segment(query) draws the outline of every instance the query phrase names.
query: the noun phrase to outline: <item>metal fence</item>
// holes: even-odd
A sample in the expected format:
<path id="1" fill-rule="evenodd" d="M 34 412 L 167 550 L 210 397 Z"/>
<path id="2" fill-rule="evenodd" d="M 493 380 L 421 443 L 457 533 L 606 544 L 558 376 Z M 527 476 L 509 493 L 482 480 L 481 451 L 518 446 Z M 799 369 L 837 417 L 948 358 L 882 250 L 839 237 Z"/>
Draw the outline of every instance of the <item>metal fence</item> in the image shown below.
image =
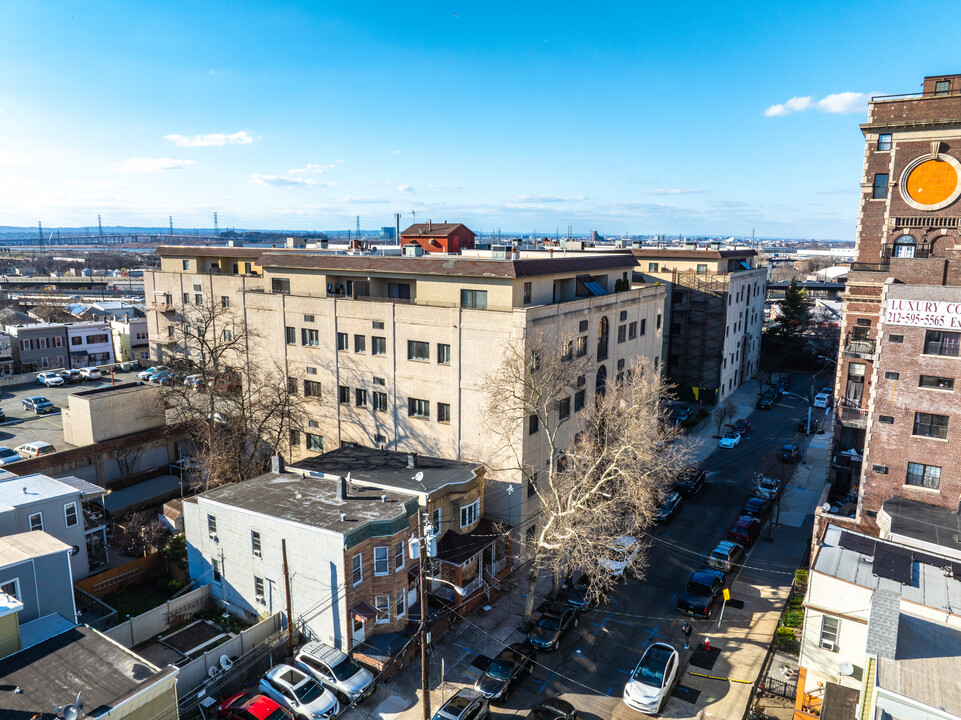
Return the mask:
<path id="1" fill-rule="evenodd" d="M 762 679 L 758 685 L 758 692 L 782 697 L 793 701 L 796 697 L 797 691 L 797 679 L 789 680 L 785 680 L 767 676 Z"/>

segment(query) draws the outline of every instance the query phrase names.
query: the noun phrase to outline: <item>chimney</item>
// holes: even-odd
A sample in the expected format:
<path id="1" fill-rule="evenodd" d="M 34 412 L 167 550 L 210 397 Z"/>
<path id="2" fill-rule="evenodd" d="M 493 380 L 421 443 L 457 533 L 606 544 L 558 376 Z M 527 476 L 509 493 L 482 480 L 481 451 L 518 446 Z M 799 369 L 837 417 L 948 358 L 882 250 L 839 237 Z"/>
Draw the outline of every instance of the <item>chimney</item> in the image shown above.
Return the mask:
<path id="1" fill-rule="evenodd" d="M 428 223 L 428 231 L 431 231 L 432 229 L 432 222 L 429 218 Z"/>
<path id="2" fill-rule="evenodd" d="M 386 494 L 381 496 L 381 499 L 383 503 L 387 503 L 388 497 Z"/>
<path id="3" fill-rule="evenodd" d="M 407 468 L 418 468 L 417 459 L 417 453 L 413 452 L 409 452 L 407 458 Z"/>
<path id="4" fill-rule="evenodd" d="M 342 512 L 340 516 L 341 522 L 346 522 L 347 520 L 347 514 Z"/>
<path id="5" fill-rule="evenodd" d="M 338 490 L 337 499 L 342 501 L 347 499 L 347 483 L 346 478 L 340 477 L 337 482 L 338 484 Z"/>
<path id="6" fill-rule="evenodd" d="M 283 457 L 279 453 L 272 456 L 271 459 L 271 472 L 273 473 L 280 474 L 285 472 L 285 463 Z"/>

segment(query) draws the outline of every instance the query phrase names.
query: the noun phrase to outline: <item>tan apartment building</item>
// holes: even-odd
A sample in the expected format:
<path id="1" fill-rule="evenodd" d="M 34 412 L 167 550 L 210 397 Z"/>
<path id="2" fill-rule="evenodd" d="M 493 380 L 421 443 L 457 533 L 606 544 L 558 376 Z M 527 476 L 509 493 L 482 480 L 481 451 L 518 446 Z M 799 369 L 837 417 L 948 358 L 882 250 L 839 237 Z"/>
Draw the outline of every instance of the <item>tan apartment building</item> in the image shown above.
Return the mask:
<path id="1" fill-rule="evenodd" d="M 634 278 L 644 284 L 658 282 L 666 287 L 666 326 L 663 354 L 667 377 L 678 386 L 676 391 L 680 399 L 709 405 L 721 401 L 758 371 L 767 270 L 756 267 L 757 253 L 751 249 L 721 249 L 716 244 L 707 247 L 690 244 L 683 248 L 633 247 L 633 253 L 639 263 Z"/>
<path id="2" fill-rule="evenodd" d="M 486 515 L 523 533 L 531 531 L 538 499 L 526 486 L 544 467 L 550 455 L 542 432 L 519 431 L 514 444 L 520 463 L 505 455 L 493 458 L 483 431 L 483 416 L 489 378 L 501 367 L 503 350 L 511 342 L 533 343 L 538 336 L 575 341 L 579 353 L 589 354 L 594 363 L 584 389 L 590 391 L 646 358 L 656 368 L 661 358 L 665 286 L 642 284 L 614 293 L 615 282 L 630 283 L 637 262 L 629 252 L 559 258 L 543 253 L 523 259 L 506 252 L 459 256 L 408 257 L 336 252 L 217 247 L 161 247 L 161 270 L 145 273 L 152 356 L 159 361 L 182 352 L 182 321 L 198 303 L 228 308 L 234 325 L 249 328 L 242 362 L 283 372 L 312 403 L 308 426 L 292 434 L 290 448 L 281 448 L 293 461 L 339 447 L 345 442 L 515 468 L 491 473 L 486 492 Z M 573 400 L 575 422 L 565 423 L 565 433 L 572 439 L 585 395 L 579 390 Z"/>

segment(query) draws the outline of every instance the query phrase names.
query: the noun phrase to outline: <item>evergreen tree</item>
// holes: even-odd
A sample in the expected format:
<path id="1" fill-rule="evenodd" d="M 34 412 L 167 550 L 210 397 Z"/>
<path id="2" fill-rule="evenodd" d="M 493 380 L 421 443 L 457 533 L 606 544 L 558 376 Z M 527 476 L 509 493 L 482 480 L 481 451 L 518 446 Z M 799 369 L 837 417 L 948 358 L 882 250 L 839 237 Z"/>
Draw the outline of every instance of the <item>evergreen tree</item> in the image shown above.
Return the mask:
<path id="1" fill-rule="evenodd" d="M 810 319 L 811 310 L 806 298 L 804 290 L 799 288 L 795 278 L 786 290 L 784 299 L 778 302 L 779 314 L 776 319 L 772 331 L 776 334 L 784 337 L 799 338 L 805 330 Z"/>

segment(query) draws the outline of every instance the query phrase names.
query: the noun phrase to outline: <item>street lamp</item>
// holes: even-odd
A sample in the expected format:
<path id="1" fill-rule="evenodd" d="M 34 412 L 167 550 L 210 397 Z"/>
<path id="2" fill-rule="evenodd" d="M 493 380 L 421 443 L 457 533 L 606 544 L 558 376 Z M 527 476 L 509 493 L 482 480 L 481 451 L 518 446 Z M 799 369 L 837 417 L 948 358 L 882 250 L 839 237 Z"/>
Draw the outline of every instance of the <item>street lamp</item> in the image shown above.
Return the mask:
<path id="1" fill-rule="evenodd" d="M 803 442 L 803 446 L 801 463 L 803 464 L 806 460 L 807 439 L 810 433 L 811 427 L 811 418 L 813 402 L 810 398 L 806 398 L 796 393 L 787 391 L 783 391 L 783 393 L 797 397 L 803 401 L 808 402 L 808 409 L 806 431 Z"/>

